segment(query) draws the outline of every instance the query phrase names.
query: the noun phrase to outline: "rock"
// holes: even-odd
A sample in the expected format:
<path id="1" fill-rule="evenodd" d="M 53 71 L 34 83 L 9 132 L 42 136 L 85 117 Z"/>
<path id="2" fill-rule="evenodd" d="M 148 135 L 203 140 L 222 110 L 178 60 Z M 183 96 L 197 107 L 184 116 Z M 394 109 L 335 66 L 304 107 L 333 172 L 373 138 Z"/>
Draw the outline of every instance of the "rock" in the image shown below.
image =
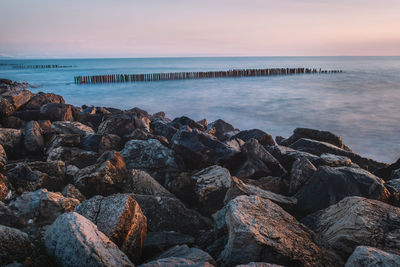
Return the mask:
<path id="1" fill-rule="evenodd" d="M 130 169 L 138 169 L 147 171 L 148 173 L 162 183 L 165 177 L 171 173 L 176 174 L 178 170 L 178 167 L 175 161 L 175 158 L 171 150 L 164 146 L 157 140 L 153 139 L 150 139 L 145 141 L 141 140 L 131 140 L 126 143 L 121 153 L 123 156 L 127 166 Z"/>
<path id="2" fill-rule="evenodd" d="M 0 117 L 3 118 L 7 117 L 13 114 L 16 110 L 16 109 L 7 99 L 1 98 L 0 99 Z"/>
<path id="3" fill-rule="evenodd" d="M 319 156 L 324 153 L 328 153 L 336 155 L 343 156 L 350 158 L 353 162 L 357 164 L 361 167 L 372 172 L 377 169 L 382 168 L 386 166 L 386 164 L 377 162 L 371 159 L 361 157 L 353 152 L 342 149 L 335 146 L 329 143 L 317 141 L 303 138 L 290 145 L 291 148 L 305 152 L 311 153 L 315 155 Z"/>
<path id="4" fill-rule="evenodd" d="M 74 212 L 64 214 L 58 217 L 56 221 L 46 230 L 44 238 L 47 250 L 50 255 L 54 255 L 59 264 L 63 266 L 80 266 L 83 264 L 87 266 L 134 266 L 125 254 L 104 234 L 89 220 L 78 214 Z"/>
<path id="5" fill-rule="evenodd" d="M 294 195 L 303 185 L 307 183 L 317 170 L 313 164 L 306 158 L 299 158 L 293 163 L 288 183 L 289 184 L 288 189 L 288 194 L 290 195 Z"/>
<path id="6" fill-rule="evenodd" d="M 126 166 L 121 154 L 116 151 L 109 151 L 104 153 L 100 156 L 95 164 L 82 169 L 74 176 L 74 184 L 87 198 L 95 195 L 108 195 L 119 192 L 122 184 L 128 173 L 127 172 Z"/>
<path id="7" fill-rule="evenodd" d="M 358 246 L 351 255 L 347 261 L 345 267 L 363 267 L 376 266 L 395 267 L 400 266 L 400 256 L 395 254 L 385 252 L 376 248 L 365 246 Z"/>
<path id="8" fill-rule="evenodd" d="M 74 119 L 74 115 L 77 111 L 76 110 L 73 106 L 65 104 L 59 103 L 49 103 L 49 104 L 42 105 L 40 109 L 40 113 L 43 118 L 43 119 L 47 119 L 51 121 L 73 121 Z"/>
<path id="9" fill-rule="evenodd" d="M 94 133 L 93 129 L 90 127 L 83 124 L 79 122 L 73 121 L 57 121 L 52 124 L 52 131 L 57 134 L 76 134 L 83 137 Z"/>
<path id="10" fill-rule="evenodd" d="M 206 127 L 202 124 L 199 123 L 185 116 L 180 117 L 176 118 L 169 124 L 172 126 L 177 129 L 179 129 L 183 126 L 187 126 L 191 128 L 192 129 L 196 129 L 200 131 L 205 131 L 206 129 Z"/>
<path id="11" fill-rule="evenodd" d="M 8 117 L 2 119 L 2 126 L 5 128 L 21 129 L 25 128 L 26 122 L 18 117 L 14 116 L 15 112 L 12 116 L 8 116 Z"/>
<path id="12" fill-rule="evenodd" d="M 285 186 L 281 177 L 277 177 L 267 176 L 268 177 L 264 177 L 257 179 L 259 180 L 247 179 L 243 180 L 246 184 L 250 184 L 258 187 L 264 190 L 273 192 L 278 194 L 282 194 L 283 191 L 284 193 L 284 188 Z"/>
<path id="13" fill-rule="evenodd" d="M 73 147 L 67 147 L 62 146 L 52 149 L 48 152 L 48 156 L 47 161 L 64 161 L 68 165 L 74 165 L 79 168 L 83 168 L 95 164 L 98 158 L 98 153 L 92 151 L 88 151 Z"/>
<path id="14" fill-rule="evenodd" d="M 79 200 L 81 203 L 85 201 L 86 199 L 84 195 L 73 185 L 71 184 L 67 184 L 62 191 L 62 195 L 65 197 L 69 198 L 73 198 Z"/>
<path id="15" fill-rule="evenodd" d="M 395 169 L 397 170 L 393 170 L 390 178 L 391 180 L 400 179 L 400 169 Z"/>
<path id="16" fill-rule="evenodd" d="M 14 116 L 24 121 L 37 121 L 45 119 L 45 118 L 40 112 L 40 110 L 18 110 L 11 115 Z"/>
<path id="17" fill-rule="evenodd" d="M 326 208 L 331 205 L 335 204 L 347 196 L 360 196 L 383 201 L 387 201 L 390 197 L 390 193 L 385 187 L 383 182 L 377 177 L 365 170 L 347 167 L 331 167 L 323 166 L 318 168 L 317 172 L 309 179 L 309 182 L 302 187 L 295 196 L 298 200 L 298 207 L 306 213 L 314 212 L 318 210 Z"/>
<path id="18" fill-rule="evenodd" d="M 289 146 L 299 140 L 303 138 L 310 139 L 327 143 L 331 144 L 341 149 L 348 150 L 346 151 L 351 151 L 351 149 L 344 145 L 341 137 L 339 137 L 332 133 L 328 131 L 322 131 L 314 129 L 304 128 L 297 128 L 293 131 L 293 135 L 287 139 L 283 140 L 280 145 L 287 146 Z"/>
<path id="19" fill-rule="evenodd" d="M 171 248 L 159 255 L 158 259 L 169 258 L 171 257 L 182 258 L 192 261 L 197 264 L 202 264 L 206 263 L 215 264 L 215 262 L 213 258 L 206 252 L 200 249 L 196 248 L 190 248 L 186 245 L 178 245 Z"/>
<path id="20" fill-rule="evenodd" d="M 136 129 L 142 129 L 149 133 L 150 125 L 150 121 L 146 118 L 140 118 L 132 114 L 115 114 L 106 116 L 102 123 L 98 126 L 98 133 L 102 135 L 107 134 L 115 134 L 121 137 L 127 135 L 131 133 Z"/>
<path id="21" fill-rule="evenodd" d="M 324 153 L 319 156 L 324 160 L 332 167 L 347 166 L 351 166 L 352 164 L 351 159 L 347 158 L 349 157 L 334 155 L 335 154 Z"/>
<path id="22" fill-rule="evenodd" d="M 169 123 L 163 120 L 156 120 L 151 122 L 150 126 L 153 134 L 156 135 L 164 136 L 165 137 L 170 141 L 172 140 L 172 138 L 177 131 L 177 129 L 169 124 Z"/>
<path id="23" fill-rule="evenodd" d="M 15 109 L 17 110 L 22 106 L 28 102 L 34 95 L 33 93 L 28 90 L 10 90 L 10 91 L 3 93 L 1 96 L 14 106 Z"/>
<path id="24" fill-rule="evenodd" d="M 228 135 L 227 137 L 225 134 L 230 132 L 235 131 L 235 128 L 230 124 L 220 119 L 219 119 L 207 125 L 207 133 L 211 134 L 217 137 L 219 140 L 224 141 L 228 139 Z"/>
<path id="25" fill-rule="evenodd" d="M 390 179 L 394 179 L 396 178 L 391 178 L 393 171 L 400 169 L 400 157 L 396 162 L 387 166 L 384 166 L 378 169 L 373 172 L 375 175 L 386 181 Z"/>
<path id="26" fill-rule="evenodd" d="M 235 177 L 232 177 L 232 182 L 231 186 L 227 192 L 225 196 L 224 202 L 226 205 L 230 201 L 238 196 L 243 195 L 252 196 L 250 195 L 255 195 L 262 198 L 267 199 L 277 204 L 287 211 L 292 211 L 296 207 L 297 201 L 294 197 L 288 197 L 264 190 L 256 186 L 244 183 L 240 180 Z"/>
<path id="27" fill-rule="evenodd" d="M 399 192 L 400 192 L 400 179 L 392 179 L 394 180 L 390 180 L 384 184 L 389 185 L 393 187 Z"/>
<path id="28" fill-rule="evenodd" d="M 108 237 L 133 261 L 139 260 L 146 235 L 147 226 L 146 222 L 146 218 L 143 214 L 138 204 L 134 199 L 127 195 L 119 194 L 106 197 L 96 196 L 83 203 L 78 205 L 75 209 L 76 212 L 82 215 L 97 225 L 98 229 Z"/>
<path id="29" fill-rule="evenodd" d="M 2 145 L 6 152 L 8 156 L 13 156 L 17 155 L 22 143 L 22 132 L 21 130 L 5 128 L 0 128 L 0 145 Z"/>
<path id="30" fill-rule="evenodd" d="M 272 264 L 263 262 L 252 262 L 247 264 L 242 264 L 235 266 L 238 267 L 285 267 L 281 265 Z"/>
<path id="31" fill-rule="evenodd" d="M 50 224 L 62 213 L 72 211 L 79 202 L 78 200 L 71 198 L 65 198 L 59 193 L 48 192 L 46 189 L 42 189 L 32 192 L 25 192 L 20 196 L 16 199 L 10 202 L 8 206 L 14 215 L 19 218 L 23 221 L 24 225 L 29 225 L 33 224 L 39 226 Z"/>
<path id="32" fill-rule="evenodd" d="M 241 151 L 233 156 L 226 160 L 224 166 L 230 171 L 232 175 L 242 179 L 256 179 L 270 175 L 279 177 L 284 175 L 286 172 L 282 165 L 262 146 L 254 139 L 250 139 L 241 147 Z"/>
<path id="33" fill-rule="evenodd" d="M 237 150 L 224 143 L 220 142 L 215 136 L 202 132 L 196 129 L 182 128 L 176 133 L 172 139 L 172 148 L 187 169 L 194 170 L 200 170 L 217 163 L 222 160 L 225 159 L 238 152 Z"/>
<path id="34" fill-rule="evenodd" d="M 33 96 L 30 100 L 24 107 L 26 109 L 32 109 L 36 110 L 40 109 L 43 105 L 51 103 L 58 103 L 65 104 L 65 100 L 62 96 L 51 93 L 47 93 L 39 92 L 39 93 Z"/>
<path id="35" fill-rule="evenodd" d="M 7 165 L 7 159 L 8 161 L 6 153 L 2 145 L 0 143 L 0 172 L 3 172 L 5 169 L 6 163 Z"/>
<path id="36" fill-rule="evenodd" d="M 304 218 L 303 221 L 309 228 L 315 232 L 345 258 L 349 256 L 354 250 L 358 246 L 362 245 L 375 247 L 389 251 L 400 252 L 400 209 L 379 201 L 360 197 L 346 197 L 338 203 L 318 212 L 312 214 Z"/>
<path id="37" fill-rule="evenodd" d="M 80 147 L 85 150 L 97 152 L 99 151 L 99 145 L 103 136 L 99 134 L 89 134 L 81 138 Z M 113 150 L 119 150 L 117 149 L 110 149 Z M 103 152 L 105 152 L 104 150 Z"/>
<path id="38" fill-rule="evenodd" d="M 43 151 L 44 145 L 44 141 L 43 137 L 41 133 L 41 129 L 39 125 L 36 121 L 31 121 L 27 123 L 24 134 L 24 146 L 27 151 L 31 153 L 42 153 Z"/>
<path id="39" fill-rule="evenodd" d="M 119 136 L 111 134 L 106 134 L 108 135 L 103 135 L 99 143 L 98 148 L 98 152 L 100 153 L 104 153 L 105 151 L 116 150 L 118 151 L 121 150 L 121 139 Z"/>
<path id="40" fill-rule="evenodd" d="M 247 130 L 241 131 L 237 134 L 232 137 L 233 138 L 238 138 L 246 142 L 253 138 L 254 139 L 256 139 L 261 145 L 266 146 L 274 146 L 275 144 L 274 140 L 273 140 L 272 136 L 261 130 L 257 129 L 253 129 L 251 130 Z"/>
<path id="41" fill-rule="evenodd" d="M 8 263 L 15 261 L 24 261 L 26 257 L 28 257 L 32 253 L 31 243 L 27 234 L 17 229 L 1 225 L 0 226 L 0 264 L 3 266 Z"/>
<path id="42" fill-rule="evenodd" d="M 174 197 L 174 195 L 172 194 L 161 185 L 152 177 L 148 173 L 144 171 L 133 169 L 129 171 L 129 175 L 127 176 L 126 181 L 122 189 L 122 193 L 132 193 L 142 195 L 150 195 L 168 197 Z"/>
<path id="43" fill-rule="evenodd" d="M 232 178 L 228 170 L 224 168 L 217 165 L 214 165 L 194 174 L 191 178 L 193 182 L 194 188 L 194 192 L 197 198 L 198 203 L 200 203 L 202 209 L 205 213 L 210 215 L 217 211 L 223 207 L 223 201 L 225 197 L 226 192 L 230 187 L 232 182 Z"/>
<path id="44" fill-rule="evenodd" d="M 81 137 L 79 135 L 75 134 L 71 134 L 63 135 L 65 134 L 61 134 L 57 135 L 52 135 L 50 139 L 48 140 L 46 150 L 46 154 L 49 155 L 55 149 L 59 147 L 77 147 L 79 146 L 81 141 Z"/>
<path id="45" fill-rule="evenodd" d="M 151 258 L 158 254 L 159 255 L 163 251 L 176 245 L 180 245 L 189 244 L 189 245 L 194 244 L 195 238 L 191 236 L 176 232 L 172 231 L 165 231 L 163 232 L 149 232 L 147 233 L 143 248 L 142 258 L 146 259 Z"/>
<path id="46" fill-rule="evenodd" d="M 190 260 L 184 258 L 172 257 L 168 257 L 170 258 L 165 258 L 153 261 L 140 265 L 140 267 L 211 267 L 214 266 L 208 263 L 196 263 Z"/>
<path id="47" fill-rule="evenodd" d="M 253 261 L 264 261 L 287 266 L 342 266 L 341 259 L 333 254 L 325 250 L 318 245 L 312 232 L 277 205 L 270 201 L 257 196 L 240 196 L 230 201 L 221 211 L 213 215 L 218 225 L 227 227 L 228 233 L 228 240 L 223 251 L 220 254 L 218 261 L 221 266 L 233 266 L 239 264 L 244 264 Z"/>
<path id="48" fill-rule="evenodd" d="M 8 181 L 7 181 L 5 176 L 4 175 L 0 173 L 0 201 L 5 200 L 9 195 L 9 190 Z"/>
<path id="49" fill-rule="evenodd" d="M 111 112 L 104 108 L 97 107 L 87 107 L 82 109 L 83 110 L 78 113 L 78 117 L 77 120 L 82 123 L 91 127 L 95 130 L 97 131 L 98 127 L 101 123 L 105 115 L 111 114 Z"/>
<path id="50" fill-rule="evenodd" d="M 203 229 L 209 229 L 211 226 L 211 222 L 209 218 L 204 217 L 194 210 L 187 209 L 181 201 L 175 198 L 154 196 L 150 195 L 140 195 L 130 194 L 138 203 L 147 219 L 148 231 L 154 232 L 167 231 L 173 231 L 195 236 Z"/>

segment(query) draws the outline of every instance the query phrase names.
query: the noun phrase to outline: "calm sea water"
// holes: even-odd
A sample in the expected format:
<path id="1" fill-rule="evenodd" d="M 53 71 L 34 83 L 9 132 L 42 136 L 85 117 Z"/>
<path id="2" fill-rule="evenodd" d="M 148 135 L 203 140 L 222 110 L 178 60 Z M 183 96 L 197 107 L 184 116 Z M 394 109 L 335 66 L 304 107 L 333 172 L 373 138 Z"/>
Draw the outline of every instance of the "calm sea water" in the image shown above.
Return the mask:
<path id="1" fill-rule="evenodd" d="M 52 92 L 63 95 L 67 102 L 76 105 L 100 105 L 126 109 L 134 107 L 139 107 L 151 112 L 165 111 L 170 118 L 185 115 L 197 120 L 207 118 L 210 122 L 220 117 L 240 129 L 260 128 L 273 135 L 289 136 L 295 127 L 307 127 L 328 130 L 342 136 L 345 143 L 362 155 L 390 163 L 400 157 L 400 57 L 240 57 L 238 58 L 161 58 L 127 59 L 74 59 L 40 60 L 0 60 L 0 77 L 27 82 L 38 86 L 31 91 Z M 91 75 L 106 74 L 225 70 L 235 68 L 269 68 L 272 67 L 307 67 L 327 69 L 342 69 L 345 73 L 335 74 L 327 74 L 215 79 L 91 85 L 75 85 L 72 78 L 76 75 Z M 29 65 L 46 64 L 73 65 L 75 68 L 59 69 L 12 69 L 7 63 Z"/>

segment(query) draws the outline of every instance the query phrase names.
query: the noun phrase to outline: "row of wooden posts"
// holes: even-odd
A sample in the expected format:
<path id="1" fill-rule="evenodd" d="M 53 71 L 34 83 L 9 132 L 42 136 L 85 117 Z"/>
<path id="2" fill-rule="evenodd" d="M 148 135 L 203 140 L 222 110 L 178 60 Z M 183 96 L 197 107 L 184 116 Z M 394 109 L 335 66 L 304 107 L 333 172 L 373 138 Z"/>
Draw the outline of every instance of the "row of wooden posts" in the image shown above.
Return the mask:
<path id="1" fill-rule="evenodd" d="M 128 82 L 157 81 L 174 80 L 191 79 L 214 78 L 239 77 L 264 76 L 297 74 L 326 73 L 334 73 L 343 72 L 340 70 L 327 70 L 304 68 L 274 68 L 270 69 L 251 69 L 220 71 L 198 72 L 187 72 L 165 73 L 135 74 L 111 74 L 105 75 L 83 76 L 74 76 L 74 83 L 79 84 L 113 83 Z"/>
<path id="2" fill-rule="evenodd" d="M 14 64 L 16 65 L 12 65 L 12 68 L 19 69 L 44 69 L 61 68 L 71 68 L 75 66 L 70 65 L 59 65 L 55 64 L 49 65 L 18 65 Z"/>

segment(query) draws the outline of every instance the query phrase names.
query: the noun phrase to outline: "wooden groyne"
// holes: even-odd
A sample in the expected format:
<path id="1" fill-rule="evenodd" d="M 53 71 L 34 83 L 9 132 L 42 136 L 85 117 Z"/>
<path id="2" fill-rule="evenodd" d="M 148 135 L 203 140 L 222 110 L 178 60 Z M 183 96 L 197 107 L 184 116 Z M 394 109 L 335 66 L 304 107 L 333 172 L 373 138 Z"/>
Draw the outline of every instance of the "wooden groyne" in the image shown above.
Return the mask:
<path id="1" fill-rule="evenodd" d="M 111 74 L 105 75 L 83 76 L 75 76 L 74 79 L 75 84 L 86 84 L 109 83 L 133 82 L 154 81 L 179 80 L 188 79 L 220 78 L 235 77 L 271 76 L 278 75 L 306 74 L 321 73 L 338 73 L 343 71 L 341 70 L 327 70 L 304 68 L 273 68 L 271 69 L 240 69 L 224 71 L 194 72 L 159 73 L 141 74 Z"/>
<path id="2" fill-rule="evenodd" d="M 12 65 L 12 68 L 17 69 L 45 69 L 62 68 L 72 68 L 75 66 L 69 65 L 59 65 L 55 64 L 43 65 L 18 65 L 14 64 L 16 65 Z"/>

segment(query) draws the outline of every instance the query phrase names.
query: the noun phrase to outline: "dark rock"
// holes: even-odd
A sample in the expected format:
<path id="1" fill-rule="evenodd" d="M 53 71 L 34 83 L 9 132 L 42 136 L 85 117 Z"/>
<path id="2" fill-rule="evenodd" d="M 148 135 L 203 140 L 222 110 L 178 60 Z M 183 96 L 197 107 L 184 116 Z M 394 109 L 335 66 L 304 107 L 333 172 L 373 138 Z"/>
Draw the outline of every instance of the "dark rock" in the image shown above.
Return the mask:
<path id="1" fill-rule="evenodd" d="M 83 168 L 95 164 L 98 158 L 98 153 L 92 151 L 88 151 L 73 147 L 67 147 L 61 146 L 63 147 L 58 147 L 49 151 L 47 161 L 64 161 L 68 165 L 74 165 L 79 168 Z"/>
<path id="2" fill-rule="evenodd" d="M 373 171 L 377 169 L 382 168 L 386 166 L 386 164 L 377 162 L 371 159 L 361 157 L 353 152 L 342 149 L 328 143 L 303 138 L 290 145 L 291 148 L 305 152 L 311 153 L 315 155 L 319 156 L 324 153 L 328 153 L 336 155 L 343 156 L 350 158 L 353 162 L 357 164 L 361 167 L 370 171 Z"/>
<path id="3" fill-rule="evenodd" d="M 306 158 L 298 158 L 293 164 L 289 178 L 288 185 L 288 194 L 290 195 L 294 195 L 303 185 L 307 183 L 317 170 L 317 168 Z"/>
<path id="4" fill-rule="evenodd" d="M 240 180 L 235 177 L 232 177 L 232 182 L 231 186 L 227 192 L 225 196 L 224 203 L 226 204 L 233 199 L 239 196 L 244 195 L 250 196 L 253 195 L 260 197 L 264 199 L 267 199 L 275 203 L 280 206 L 287 211 L 292 211 L 296 208 L 297 200 L 292 197 L 288 197 L 264 190 L 256 186 L 244 183 Z"/>
<path id="5" fill-rule="evenodd" d="M 111 114 L 111 112 L 103 108 L 88 107 L 79 112 L 78 115 L 77 121 L 78 121 L 93 128 L 93 129 L 97 131 L 98 127 L 101 123 L 105 115 Z"/>
<path id="6" fill-rule="evenodd" d="M 377 177 L 365 170 L 347 167 L 335 167 L 335 168 L 324 166 L 318 168 L 317 172 L 309 179 L 309 182 L 302 187 L 295 196 L 298 200 L 298 207 L 303 211 L 307 213 L 314 212 L 318 210 L 323 209 L 338 202 L 342 199 L 348 196 L 360 196 L 383 201 L 388 201 L 390 195 L 389 191 L 385 188 L 384 183 Z"/>
<path id="7" fill-rule="evenodd" d="M 22 132 L 21 130 L 5 128 L 0 128 L 0 145 L 2 145 L 6 152 L 9 157 L 13 156 L 17 156 L 22 144 Z"/>
<path id="8" fill-rule="evenodd" d="M 96 134 L 89 134 L 81 138 L 80 146 L 82 149 L 91 151 L 98 152 L 99 150 L 99 145 L 103 137 L 102 135 Z M 113 150 L 112 148 L 111 150 Z"/>
<path id="9" fill-rule="evenodd" d="M 22 106 L 28 102 L 30 101 L 30 100 L 34 95 L 33 93 L 28 90 L 11 90 L 2 94 L 1 96 L 14 106 L 15 110 L 17 110 Z"/>
<path id="10" fill-rule="evenodd" d="M 153 257 L 158 254 L 167 249 L 176 245 L 181 245 L 186 244 L 191 245 L 195 242 L 195 238 L 191 236 L 176 232 L 172 231 L 166 231 L 164 232 L 148 232 L 144 243 L 142 257 L 146 259 Z"/>
<path id="11" fill-rule="evenodd" d="M 28 109 L 39 110 L 43 105 L 51 103 L 58 103 L 65 104 L 65 100 L 62 96 L 51 93 L 47 93 L 39 92 L 39 93 L 33 96 L 30 100 L 23 108 Z"/>
<path id="12" fill-rule="evenodd" d="M 94 133 L 93 129 L 90 127 L 83 124 L 79 122 L 69 121 L 57 121 L 53 123 L 52 124 L 52 131 L 57 134 L 75 134 L 83 137 Z"/>
<path id="13" fill-rule="evenodd" d="M 343 266 L 340 258 L 322 248 L 317 242 L 314 234 L 303 225 L 277 205 L 269 200 L 256 196 L 239 196 L 230 202 L 220 211 L 213 216 L 219 228 L 226 227 L 228 231 L 228 240 L 223 251 L 220 254 L 218 261 L 221 266 L 233 266 L 239 264 L 244 264 L 253 261 L 263 261 L 270 262 L 287 266 Z"/>
<path id="14" fill-rule="evenodd" d="M 9 195 L 9 189 L 8 182 L 6 178 L 3 174 L 0 173 L 0 201 L 5 200 Z"/>
<path id="15" fill-rule="evenodd" d="M 388 166 L 383 166 L 383 167 L 376 170 L 373 173 L 377 176 L 386 181 L 390 179 L 397 179 L 395 178 L 391 178 L 393 171 L 400 169 L 400 157 L 395 163 L 391 164 Z"/>
<path id="16" fill-rule="evenodd" d="M 43 151 L 44 145 L 44 141 L 43 137 L 41 133 L 41 129 L 39 125 L 36 121 L 31 121 L 27 123 L 24 134 L 24 146 L 27 151 L 31 153 L 42 153 Z"/>
<path id="17" fill-rule="evenodd" d="M 14 112 L 12 115 L 24 121 L 37 121 L 45 119 L 45 116 L 39 112 L 41 111 L 39 110 L 21 110 Z"/>
<path id="18" fill-rule="evenodd" d="M 96 196 L 75 207 L 75 212 L 79 213 L 97 225 L 98 229 L 108 237 L 133 261 L 137 261 L 140 257 L 142 248 L 146 235 L 147 226 L 146 222 L 146 218 L 143 214 L 138 204 L 134 199 L 127 195 L 118 194 L 107 197 Z"/>
<path id="19" fill-rule="evenodd" d="M 286 172 L 282 165 L 262 146 L 255 139 L 251 139 L 243 145 L 240 152 L 234 155 L 225 161 L 224 167 L 228 168 L 230 170 L 231 174 L 239 178 L 244 179 L 248 178 L 255 179 L 271 175 L 280 177 L 286 173 Z"/>
<path id="20" fill-rule="evenodd" d="M 7 99 L 1 98 L 0 99 L 0 117 L 2 118 L 7 117 L 13 114 L 16 110 L 16 109 Z"/>
<path id="21" fill-rule="evenodd" d="M 162 120 L 156 120 L 151 122 L 150 126 L 153 134 L 156 135 L 164 136 L 165 137 L 170 141 L 172 140 L 172 138 L 177 131 L 177 129 L 171 125 L 169 123 Z"/>
<path id="22" fill-rule="evenodd" d="M 254 139 L 256 139 L 261 145 L 266 146 L 274 146 L 275 144 L 274 140 L 273 140 L 272 136 L 261 130 L 257 129 L 253 129 L 251 130 L 247 130 L 241 131 L 237 134 L 232 137 L 233 138 L 238 138 L 246 142 L 253 138 Z"/>
<path id="23" fill-rule="evenodd" d="M 149 133 L 150 125 L 150 121 L 146 118 L 140 118 L 132 114 L 117 114 L 113 115 L 107 115 L 99 126 L 98 129 L 98 133 L 102 135 L 107 134 L 115 134 L 121 137 L 125 135 L 129 135 L 131 133 L 136 129 L 142 129 Z"/>
<path id="24" fill-rule="evenodd" d="M 348 197 L 335 204 L 325 209 L 312 214 L 303 219 L 303 222 L 335 249 L 339 253 L 345 258 L 351 254 L 357 246 L 362 245 L 371 246 L 389 251 L 400 252 L 400 209 L 379 201 L 360 197 Z"/>
<path id="25" fill-rule="evenodd" d="M 3 172 L 5 169 L 5 165 L 6 167 L 7 161 L 8 159 L 5 151 L 2 145 L 0 143 L 0 172 Z"/>
<path id="26" fill-rule="evenodd" d="M 225 134 L 227 133 L 235 131 L 235 128 L 230 124 L 220 119 L 219 119 L 207 125 L 207 133 L 211 134 L 217 137 L 219 140 L 224 141 L 228 139 L 228 136 Z"/>
<path id="27" fill-rule="evenodd" d="M 235 266 L 238 267 L 285 267 L 281 265 L 272 264 L 263 262 L 252 262 L 247 264 L 242 264 Z"/>
<path id="28" fill-rule="evenodd" d="M 324 153 L 320 155 L 321 158 L 326 161 L 329 166 L 334 167 L 344 166 L 348 166 L 352 167 L 352 163 L 350 158 L 344 156 L 340 156 L 332 154 L 326 153 Z"/>
<path id="29" fill-rule="evenodd" d="M 74 183 L 79 190 L 87 197 L 90 197 L 96 195 L 108 195 L 119 192 L 123 182 L 127 176 L 127 171 L 126 166 L 121 154 L 116 151 L 109 151 L 102 154 L 98 159 L 95 164 L 84 168 L 77 172 L 74 178 Z"/>
<path id="30" fill-rule="evenodd" d="M 58 217 L 56 221 L 46 230 L 44 238 L 47 251 L 50 255 L 54 255 L 58 263 L 63 266 L 81 266 L 83 262 L 88 266 L 134 266 L 125 254 L 104 234 L 89 220 L 78 214 L 74 212 L 64 214 Z"/>
<path id="31" fill-rule="evenodd" d="M 190 248 L 186 245 L 178 245 L 171 248 L 159 255 L 157 259 L 161 259 L 173 257 L 179 258 L 183 258 L 185 259 L 190 260 L 197 264 L 202 264 L 206 263 L 215 264 L 215 260 L 206 252 L 200 249 L 196 248 Z"/>
<path id="32" fill-rule="evenodd" d="M 59 135 L 52 135 L 50 139 L 49 139 L 47 143 L 46 154 L 51 154 L 52 150 L 53 150 L 59 147 L 78 147 L 81 141 L 81 137 L 79 135 L 75 134 L 69 134 L 65 135 L 61 134 Z"/>
<path id="33" fill-rule="evenodd" d="M 62 195 L 65 197 L 69 198 L 73 198 L 79 200 L 81 203 L 85 201 L 86 199 L 84 195 L 73 185 L 71 184 L 67 184 L 62 191 Z"/>
<path id="34" fill-rule="evenodd" d="M 376 248 L 365 246 L 358 246 L 347 260 L 345 267 L 361 267 L 378 266 L 395 267 L 400 266 L 400 256 L 396 254 L 388 253 L 382 250 Z"/>
<path id="35" fill-rule="evenodd" d="M 209 262 L 203 263 L 197 263 L 193 261 L 184 258 L 174 257 L 168 257 L 170 258 L 166 258 L 155 260 L 138 266 L 143 267 L 212 267 L 215 266 L 208 263 Z"/>
<path id="36" fill-rule="evenodd" d="M 322 131 L 314 129 L 304 128 L 297 128 L 293 131 L 293 135 L 287 139 L 283 140 L 280 145 L 287 146 L 289 146 L 294 143 L 298 140 L 304 138 L 329 143 L 341 149 L 343 149 L 347 151 L 352 151 L 348 147 L 343 144 L 342 138 L 337 136 L 334 134 L 328 131 Z"/>
<path id="37" fill-rule="evenodd" d="M 197 212 L 191 209 L 187 209 L 181 201 L 175 198 L 154 196 L 150 195 L 138 195 L 130 194 L 138 203 L 147 219 L 148 231 L 156 232 L 165 231 L 173 231 L 195 236 L 199 233 L 201 229 L 207 229 L 211 228 L 211 220 L 201 215 Z"/>
<path id="38" fill-rule="evenodd" d="M 49 103 L 51 104 L 46 104 L 41 107 L 40 109 L 40 113 L 42 117 L 42 119 L 47 119 L 53 121 L 73 121 L 74 119 L 74 114 L 77 112 L 75 107 L 74 107 L 70 105 L 59 103 Z"/>
<path id="39" fill-rule="evenodd" d="M 99 153 L 103 153 L 106 151 L 115 150 L 119 151 L 122 147 L 121 146 L 121 139 L 119 136 L 111 134 L 106 134 L 108 135 L 103 135 L 99 143 L 98 150 Z"/>
<path id="40" fill-rule="evenodd" d="M 3 118 L 2 121 L 2 126 L 5 128 L 21 129 L 25 128 L 26 124 L 26 121 L 23 120 L 18 117 L 14 116 L 8 116 L 10 117 Z"/>
<path id="41" fill-rule="evenodd" d="M 1 225 L 0 226 L 0 264 L 3 266 L 8 263 L 15 261 L 24 261 L 26 257 L 30 256 L 32 251 L 31 244 L 30 240 L 27 234 L 17 229 Z"/>
<path id="42" fill-rule="evenodd" d="M 391 180 L 400 179 L 400 167 L 399 169 L 393 170 L 390 178 Z"/>
<path id="43" fill-rule="evenodd" d="M 174 195 L 172 194 L 161 185 L 152 177 L 148 173 L 144 171 L 132 169 L 130 170 L 125 182 L 122 188 L 122 193 L 132 193 L 142 195 L 150 195 L 168 197 L 174 197 Z"/>
<path id="44" fill-rule="evenodd" d="M 205 131 L 206 129 L 207 128 L 203 125 L 185 116 L 180 117 L 176 118 L 169 124 L 172 126 L 177 129 L 179 129 L 183 126 L 188 126 L 192 129 L 196 129 L 201 131 Z"/>
<path id="45" fill-rule="evenodd" d="M 246 184 L 250 184 L 258 187 L 264 190 L 270 191 L 278 194 L 282 194 L 283 191 L 284 193 L 285 185 L 282 178 L 281 177 L 277 177 L 267 176 L 268 177 L 263 177 L 258 179 L 258 180 L 251 179 L 247 179 L 243 180 Z"/>
<path id="46" fill-rule="evenodd" d="M 393 187 L 399 192 L 400 192 L 400 179 L 392 179 L 394 180 L 389 180 L 389 181 L 385 183 L 385 185 L 389 185 Z"/>

